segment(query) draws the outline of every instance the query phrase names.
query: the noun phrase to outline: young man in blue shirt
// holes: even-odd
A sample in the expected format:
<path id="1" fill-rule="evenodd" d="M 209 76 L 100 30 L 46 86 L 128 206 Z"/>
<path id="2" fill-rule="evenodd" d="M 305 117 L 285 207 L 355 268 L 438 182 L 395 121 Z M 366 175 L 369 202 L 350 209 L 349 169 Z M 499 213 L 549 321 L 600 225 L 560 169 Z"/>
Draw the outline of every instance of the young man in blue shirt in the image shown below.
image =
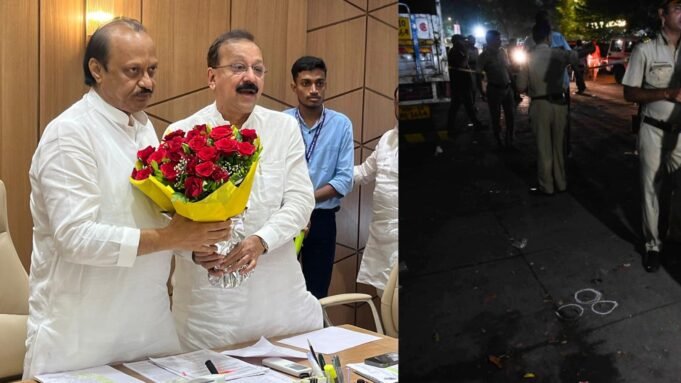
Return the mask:
<path id="1" fill-rule="evenodd" d="M 314 188 L 315 208 L 312 213 L 307 234 L 300 255 L 302 267 L 308 290 L 317 298 L 327 297 L 335 258 L 336 232 L 335 214 L 340 208 L 341 198 L 352 190 L 353 167 L 354 163 L 353 132 L 351 120 L 343 114 L 324 107 L 327 67 L 322 59 L 310 56 L 305 56 L 298 59 L 293 65 L 291 71 L 293 80 L 291 88 L 298 98 L 299 106 L 283 111 L 297 118 L 305 146 L 305 155 L 311 180 Z"/>

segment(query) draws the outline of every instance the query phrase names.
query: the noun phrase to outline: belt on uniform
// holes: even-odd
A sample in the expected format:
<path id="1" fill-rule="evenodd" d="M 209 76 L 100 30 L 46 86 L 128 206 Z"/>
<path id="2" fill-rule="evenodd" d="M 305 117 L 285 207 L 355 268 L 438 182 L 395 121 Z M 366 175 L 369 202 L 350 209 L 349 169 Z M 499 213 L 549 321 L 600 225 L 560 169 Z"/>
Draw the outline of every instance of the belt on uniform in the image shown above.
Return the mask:
<path id="1" fill-rule="evenodd" d="M 678 133 L 681 129 L 681 124 L 675 123 L 671 123 L 664 121 L 655 119 L 647 116 L 643 116 L 643 122 L 662 130 L 666 132 L 674 133 Z"/>
<path id="2" fill-rule="evenodd" d="M 564 93 L 559 93 L 557 94 L 552 94 L 536 96 L 533 96 L 530 98 L 534 101 L 535 100 L 545 100 L 555 104 L 565 105 L 567 104 L 567 100 Z"/>

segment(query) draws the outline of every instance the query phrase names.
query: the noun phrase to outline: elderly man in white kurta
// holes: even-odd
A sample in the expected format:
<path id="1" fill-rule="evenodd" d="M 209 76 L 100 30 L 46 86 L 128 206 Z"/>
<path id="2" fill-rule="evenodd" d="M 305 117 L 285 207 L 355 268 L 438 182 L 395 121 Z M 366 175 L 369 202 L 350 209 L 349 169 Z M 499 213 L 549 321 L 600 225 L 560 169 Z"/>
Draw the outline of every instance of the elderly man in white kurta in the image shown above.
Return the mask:
<path id="1" fill-rule="evenodd" d="M 180 350 L 170 311 L 166 283 L 169 276 L 172 250 L 209 251 L 209 245 L 229 237 L 229 223 L 195 223 L 178 216 L 167 222 L 148 198 L 133 188 L 128 180 L 135 163 L 137 151 L 158 142 L 154 128 L 142 110 L 148 105 L 153 90 L 157 61 L 153 42 L 140 23 L 130 19 L 117 19 L 101 28 L 91 37 L 84 60 L 85 82 L 92 90 L 47 126 L 34 155 L 29 174 L 31 185 L 30 205 L 34 223 L 31 265 L 27 348 L 23 378 L 28 379 L 40 374 L 83 368 L 165 354 L 176 353 Z"/>
<path id="2" fill-rule="evenodd" d="M 263 148 L 244 218 L 245 239 L 223 259 L 216 254 L 194 253 L 193 259 L 185 256 L 176 257 L 173 297 L 173 312 L 178 333 L 183 349 L 215 348 L 265 337 L 297 333 L 321 328 L 323 324 L 321 305 L 306 289 L 305 281 L 295 253 L 293 239 L 307 223 L 315 203 L 312 187 L 304 157 L 304 147 L 296 120 L 291 116 L 254 105 L 263 90 L 265 71 L 261 52 L 248 31 L 233 30 L 218 37 L 208 51 L 208 81 L 217 101 L 185 119 L 170 125 L 165 133 L 180 129 L 187 131 L 197 124 L 223 125 L 230 123 L 242 128 L 254 129 L 258 134 Z M 238 287 L 227 289 L 212 287 L 208 282 L 206 269 L 212 269 L 217 265 L 229 267 L 235 270 L 246 266 L 245 273 L 253 270 L 253 274 Z"/>

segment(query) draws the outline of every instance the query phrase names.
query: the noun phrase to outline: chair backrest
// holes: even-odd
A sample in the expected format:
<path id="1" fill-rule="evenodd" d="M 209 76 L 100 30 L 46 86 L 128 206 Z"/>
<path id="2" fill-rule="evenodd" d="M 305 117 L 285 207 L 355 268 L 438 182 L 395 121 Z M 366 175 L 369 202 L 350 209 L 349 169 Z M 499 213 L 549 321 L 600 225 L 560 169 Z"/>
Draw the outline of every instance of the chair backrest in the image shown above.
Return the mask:
<path id="1" fill-rule="evenodd" d="M 28 276 L 20 261 L 10 236 L 8 225 L 6 192 L 4 184 L 0 180 L 0 381 L 7 377 L 20 376 L 23 366 L 23 361 L 25 353 L 26 325 L 28 310 Z"/>
<path id="2" fill-rule="evenodd" d="M 386 335 L 393 337 L 398 337 L 399 329 L 399 262 L 396 262 L 392 269 L 381 299 L 381 313 L 384 330 Z"/>
<path id="3" fill-rule="evenodd" d="M 22 265 L 11 239 L 8 224 L 6 190 L 3 182 L 0 179 L 0 292 L 11 292 L 11 294 L 4 293 L 0 295 L 0 314 L 28 314 L 28 277 L 26 272 Z"/>

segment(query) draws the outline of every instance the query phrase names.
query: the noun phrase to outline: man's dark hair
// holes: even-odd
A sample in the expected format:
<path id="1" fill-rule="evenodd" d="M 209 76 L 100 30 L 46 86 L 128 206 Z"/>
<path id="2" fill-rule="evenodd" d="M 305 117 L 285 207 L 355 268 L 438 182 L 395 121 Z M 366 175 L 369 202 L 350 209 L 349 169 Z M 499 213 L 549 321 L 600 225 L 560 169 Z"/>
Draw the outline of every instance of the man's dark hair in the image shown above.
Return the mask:
<path id="1" fill-rule="evenodd" d="M 535 24 L 538 24 L 545 21 L 546 22 L 550 23 L 548 11 L 547 11 L 543 9 L 541 10 L 539 10 L 535 15 Z"/>
<path id="2" fill-rule="evenodd" d="M 495 30 L 488 30 L 486 33 L 486 40 L 488 43 L 494 38 L 500 38 L 501 35 L 499 31 Z"/>
<path id="3" fill-rule="evenodd" d="M 146 32 L 145 27 L 137 20 L 125 17 L 116 17 L 111 21 L 99 27 L 91 37 L 87 44 L 83 62 L 84 81 L 86 85 L 91 86 L 95 85 L 96 81 L 92 75 L 89 68 L 89 60 L 92 58 L 96 59 L 103 67 L 106 71 L 109 57 L 111 28 L 117 25 L 124 25 L 136 32 Z"/>
<path id="4" fill-rule="evenodd" d="M 304 56 L 295 61 L 292 66 L 291 71 L 292 77 L 295 82 L 298 74 L 303 71 L 310 71 L 314 70 L 319 69 L 323 71 L 325 76 L 327 73 L 327 69 L 324 61 L 320 58 L 312 56 Z"/>
<path id="5" fill-rule="evenodd" d="M 254 36 L 249 32 L 245 30 L 239 29 L 235 29 L 230 31 L 229 31 L 222 34 L 215 39 L 209 48 L 207 56 L 207 63 L 208 67 L 214 68 L 219 66 L 219 48 L 223 45 L 231 41 L 240 40 L 244 40 L 249 41 L 255 43 Z"/>
<path id="6" fill-rule="evenodd" d="M 534 42 L 537 44 L 544 42 L 550 34 L 551 32 L 550 24 L 547 21 L 541 22 L 535 24 L 532 30 L 532 34 Z"/>

